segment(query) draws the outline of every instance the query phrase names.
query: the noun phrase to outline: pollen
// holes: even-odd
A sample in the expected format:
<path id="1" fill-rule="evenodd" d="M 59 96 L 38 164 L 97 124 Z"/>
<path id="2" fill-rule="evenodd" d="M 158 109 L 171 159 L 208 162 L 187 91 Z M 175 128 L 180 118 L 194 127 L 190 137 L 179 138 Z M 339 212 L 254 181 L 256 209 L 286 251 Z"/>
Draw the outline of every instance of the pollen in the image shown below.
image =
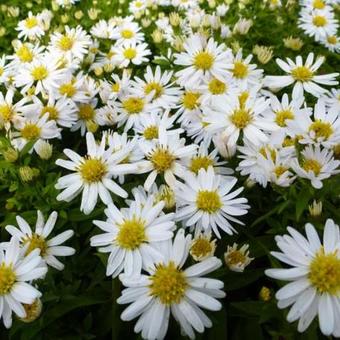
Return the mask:
<path id="1" fill-rule="evenodd" d="M 7 104 L 3 105 L 0 105 L 0 116 L 3 121 L 8 122 L 12 119 L 13 115 L 13 110 L 11 106 Z"/>
<path id="2" fill-rule="evenodd" d="M 0 265 L 0 296 L 8 294 L 11 290 L 16 281 L 16 275 L 12 267 L 13 266 L 7 266 L 3 261 Z"/>
<path id="3" fill-rule="evenodd" d="M 236 110 L 235 110 L 231 116 L 230 117 L 231 122 L 239 129 L 244 129 L 252 120 L 252 116 L 250 112 L 250 110 L 246 110 L 246 109 L 241 108 Z"/>
<path id="4" fill-rule="evenodd" d="M 310 81 L 313 77 L 314 74 L 313 73 L 308 67 L 304 66 L 299 66 L 295 68 L 291 71 L 291 73 L 292 77 L 297 81 L 305 82 Z"/>
<path id="5" fill-rule="evenodd" d="M 214 95 L 218 95 L 222 94 L 226 91 L 227 87 L 225 83 L 215 78 L 214 78 L 209 82 L 208 87 L 209 91 Z"/>
<path id="6" fill-rule="evenodd" d="M 191 159 L 191 162 L 189 167 L 190 171 L 194 172 L 196 174 L 198 173 L 200 169 L 204 169 L 207 170 L 210 165 L 211 167 L 214 163 L 212 159 L 207 156 L 198 156 Z"/>
<path id="7" fill-rule="evenodd" d="M 31 29 L 37 26 L 38 25 L 38 21 L 36 17 L 30 17 L 25 20 L 25 26 L 27 29 Z"/>
<path id="8" fill-rule="evenodd" d="M 147 84 L 146 84 L 144 88 L 145 95 L 146 94 L 148 94 L 154 91 L 154 98 L 156 99 L 160 97 L 163 93 L 164 91 L 162 85 L 157 82 L 151 82 Z"/>
<path id="9" fill-rule="evenodd" d="M 139 247 L 142 243 L 148 241 L 145 232 L 145 223 L 142 219 L 133 218 L 130 220 L 125 220 L 119 227 L 119 231 L 117 235 L 116 240 L 119 246 L 128 250 L 133 250 Z"/>
<path id="10" fill-rule="evenodd" d="M 162 304 L 169 306 L 173 304 L 178 304 L 183 298 L 188 285 L 185 275 L 182 271 L 178 269 L 174 262 L 170 261 L 167 265 L 163 264 L 157 266 L 154 274 L 150 278 L 151 282 L 149 286 L 150 291 L 150 295 L 155 297 L 159 299 Z"/>
<path id="11" fill-rule="evenodd" d="M 158 127 L 154 125 L 151 125 L 146 128 L 143 133 L 144 138 L 147 140 L 157 139 L 158 137 Z"/>
<path id="12" fill-rule="evenodd" d="M 319 15 L 315 15 L 317 16 L 314 16 L 312 21 L 315 26 L 318 27 L 322 27 L 326 26 L 328 22 L 327 23 L 327 19 L 323 16 Z"/>
<path id="13" fill-rule="evenodd" d="M 201 210 L 210 214 L 216 213 L 221 208 L 223 204 L 222 203 L 219 194 L 215 191 L 201 190 L 197 192 L 196 201 L 196 205 L 199 210 Z"/>
<path id="14" fill-rule="evenodd" d="M 43 258 L 44 255 L 46 255 L 47 249 L 47 245 L 46 241 L 42 236 L 35 233 L 33 233 L 31 237 L 27 238 L 23 241 L 23 244 L 28 244 L 28 247 L 26 251 L 26 255 L 27 255 L 36 249 L 40 249 L 40 254 Z"/>
<path id="15" fill-rule="evenodd" d="M 234 66 L 232 70 L 233 76 L 238 79 L 244 79 L 248 74 L 248 66 L 244 63 L 240 61 L 235 61 L 234 64 Z"/>
<path id="16" fill-rule="evenodd" d="M 127 112 L 129 114 L 135 114 L 139 113 L 143 110 L 145 103 L 143 99 L 138 97 L 130 97 L 122 102 L 123 107 Z"/>
<path id="17" fill-rule="evenodd" d="M 215 58 L 212 54 L 206 51 L 201 51 L 194 56 L 194 61 L 193 63 L 197 70 L 198 69 L 205 70 L 205 71 L 211 69 L 211 68 L 213 65 Z"/>
<path id="18" fill-rule="evenodd" d="M 54 107 L 52 106 L 46 106 L 42 108 L 41 115 L 42 117 L 45 113 L 49 113 L 49 120 L 57 120 L 59 116 L 58 110 Z"/>
<path id="19" fill-rule="evenodd" d="M 322 167 L 322 166 L 317 160 L 313 159 L 304 159 L 303 162 L 303 166 L 302 164 L 303 169 L 307 172 L 312 171 L 315 175 L 319 175 L 321 171 Z"/>
<path id="20" fill-rule="evenodd" d="M 64 95 L 69 98 L 73 97 L 76 93 L 77 90 L 76 89 L 72 82 L 68 83 L 66 83 L 61 85 L 59 88 L 59 93 L 62 95 Z"/>
<path id="21" fill-rule="evenodd" d="M 134 33 L 133 31 L 128 29 L 125 29 L 121 31 L 121 36 L 125 39 L 132 39 L 130 38 L 134 37 Z"/>
<path id="22" fill-rule="evenodd" d="M 340 292 L 340 260 L 337 255 L 336 251 L 333 253 L 325 254 L 323 248 L 316 254 L 309 267 L 310 271 L 308 277 L 311 284 L 315 287 L 319 294 L 326 293 L 333 295 L 338 296 Z"/>
<path id="23" fill-rule="evenodd" d="M 92 105 L 88 104 L 84 104 L 79 106 L 78 117 L 83 120 L 92 120 L 95 116 L 95 111 Z"/>
<path id="24" fill-rule="evenodd" d="M 22 63 L 23 62 L 31 62 L 33 59 L 33 54 L 29 47 L 22 45 L 16 52 L 16 54 Z"/>
<path id="25" fill-rule="evenodd" d="M 284 110 L 283 110 L 275 112 L 276 116 L 275 118 L 275 122 L 276 122 L 278 126 L 282 127 L 286 127 L 286 120 L 289 120 L 294 119 L 294 115 L 292 111 L 288 109 Z"/>
<path id="26" fill-rule="evenodd" d="M 29 140 L 34 140 L 39 138 L 40 137 L 41 129 L 40 127 L 33 123 L 27 123 L 21 130 L 21 135 L 24 139 Z"/>
<path id="27" fill-rule="evenodd" d="M 137 54 L 137 53 L 136 49 L 132 48 L 128 48 L 124 50 L 124 54 L 123 52 L 125 58 L 131 60 L 135 58 Z"/>
<path id="28" fill-rule="evenodd" d="M 42 65 L 40 66 L 36 66 L 36 67 L 32 69 L 31 74 L 35 82 L 36 81 L 40 81 L 46 79 L 48 75 L 48 71 L 46 67 Z"/>
<path id="29" fill-rule="evenodd" d="M 167 170 L 171 168 L 176 158 L 167 148 L 157 148 L 151 155 L 149 159 L 152 163 L 155 170 L 159 173 L 165 172 Z"/>
<path id="30" fill-rule="evenodd" d="M 320 120 L 315 120 L 317 121 L 313 122 L 309 128 L 309 131 L 315 133 L 315 137 L 317 138 L 321 138 L 328 139 L 333 133 L 333 129 L 331 124 L 327 122 L 323 122 Z"/>
<path id="31" fill-rule="evenodd" d="M 80 165 L 78 170 L 81 176 L 85 182 L 90 183 L 100 182 L 107 172 L 107 168 L 106 166 L 101 159 L 88 157 L 84 159 L 84 162 Z"/>
<path id="32" fill-rule="evenodd" d="M 182 100 L 184 108 L 189 110 L 193 110 L 198 107 L 198 105 L 200 94 L 196 92 L 187 91 L 184 95 L 183 94 Z"/>
<path id="33" fill-rule="evenodd" d="M 68 51 L 72 49 L 74 43 L 74 39 L 66 35 L 64 35 L 59 39 L 58 43 L 58 47 L 63 51 Z"/>

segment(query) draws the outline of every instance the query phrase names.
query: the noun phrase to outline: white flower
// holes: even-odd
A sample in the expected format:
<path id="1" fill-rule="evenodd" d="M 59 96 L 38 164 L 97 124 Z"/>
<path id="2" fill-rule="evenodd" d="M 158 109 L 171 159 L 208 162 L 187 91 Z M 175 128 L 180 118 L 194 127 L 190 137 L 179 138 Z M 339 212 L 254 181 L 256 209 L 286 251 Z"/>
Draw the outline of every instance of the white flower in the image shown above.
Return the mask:
<path id="1" fill-rule="evenodd" d="M 106 205 L 112 202 L 110 191 L 117 195 L 125 198 L 128 196 L 127 192 L 112 180 L 112 175 L 117 175 L 130 173 L 136 170 L 135 165 L 125 164 L 119 164 L 127 155 L 125 150 L 121 150 L 113 153 L 111 149 L 105 150 L 106 139 L 104 134 L 99 145 L 97 145 L 92 133 L 86 133 L 87 155 L 82 157 L 70 149 L 64 149 L 65 154 L 70 160 L 57 159 L 56 164 L 74 172 L 73 173 L 59 178 L 56 184 L 56 189 L 64 189 L 57 197 L 57 200 L 63 200 L 69 202 L 82 192 L 82 197 L 80 209 L 87 215 L 94 209 L 99 195 L 100 198 Z"/>
<path id="2" fill-rule="evenodd" d="M 173 213 L 164 215 L 162 211 L 165 203 L 162 201 L 154 205 L 155 195 L 150 195 L 146 200 L 142 201 L 136 200 L 131 202 L 128 208 L 117 209 L 115 205 L 110 204 L 105 211 L 107 217 L 107 221 L 101 221 L 95 220 L 93 223 L 104 231 L 104 234 L 96 235 L 91 238 L 91 246 L 98 247 L 100 251 L 110 253 L 108 260 L 106 274 L 109 276 L 116 277 L 123 271 L 125 276 L 140 276 L 142 268 L 147 269 L 155 263 L 163 260 L 163 254 L 159 252 L 155 246 L 157 242 L 168 240 L 172 238 L 175 225 L 173 221 Z"/>
<path id="3" fill-rule="evenodd" d="M 190 250 L 189 252 L 193 259 L 200 262 L 210 257 L 214 256 L 214 255 L 216 248 L 216 239 L 211 240 L 211 236 L 212 236 L 210 232 L 206 233 L 202 233 L 200 232 L 195 236 L 190 245 Z"/>
<path id="4" fill-rule="evenodd" d="M 274 269 L 269 269 L 265 271 L 266 275 L 279 280 L 291 281 L 276 293 L 279 308 L 284 308 L 292 306 L 287 316 L 287 321 L 292 322 L 298 320 L 298 331 L 303 332 L 307 329 L 317 314 L 319 319 L 319 325 L 322 333 L 327 336 L 340 337 L 340 299 L 339 295 L 340 287 L 340 243 L 339 226 L 335 224 L 333 220 L 328 219 L 325 224 L 323 236 L 323 244 L 321 243 L 317 232 L 311 223 L 306 224 L 305 229 L 307 238 L 293 228 L 289 227 L 287 229 L 289 233 L 283 236 L 276 236 L 277 245 L 282 252 L 271 252 L 272 255 L 282 262 L 290 266 L 290 268 Z"/>
<path id="5" fill-rule="evenodd" d="M 238 248 L 238 244 L 234 242 L 233 246 L 227 246 L 227 251 L 224 253 L 224 257 L 226 265 L 228 266 L 231 271 L 239 272 L 243 272 L 246 266 L 248 266 L 250 263 L 254 258 L 249 257 L 249 249 L 248 251 L 249 246 L 248 244 L 244 244 L 239 250 Z"/>
<path id="6" fill-rule="evenodd" d="M 117 44 L 122 44 L 126 42 L 129 42 L 140 43 L 144 41 L 144 33 L 140 32 L 141 28 L 139 27 L 138 23 L 134 22 L 132 22 L 129 20 L 124 20 L 124 22 L 114 28 L 110 34 L 110 39 L 115 40 Z M 126 18 L 130 20 L 131 17 Z"/>
<path id="7" fill-rule="evenodd" d="M 315 74 L 324 61 L 324 57 L 317 57 L 314 63 L 314 53 L 309 53 L 304 64 L 301 56 L 296 57 L 296 62 L 287 57 L 287 63 L 280 59 L 275 60 L 280 68 L 285 71 L 289 75 L 281 76 L 266 76 L 264 82 L 267 87 L 278 89 L 294 84 L 292 95 L 293 99 L 302 97 L 305 91 L 316 97 L 319 97 L 327 91 L 327 90 L 317 84 L 326 85 L 337 85 L 338 83 L 335 79 L 340 73 L 335 73 L 319 75 Z"/>
<path id="8" fill-rule="evenodd" d="M 5 248 L 0 247 L 0 315 L 6 328 L 10 328 L 12 324 L 12 310 L 18 317 L 22 318 L 26 317 L 26 313 L 23 304 L 32 304 L 35 299 L 39 298 L 42 294 L 28 282 L 44 277 L 47 271 L 47 267 L 42 265 L 42 260 L 37 249 L 25 256 L 25 248 L 20 248 L 19 241 L 14 236 Z"/>
<path id="9" fill-rule="evenodd" d="M 182 221 L 185 226 L 195 226 L 196 231 L 208 231 L 212 230 L 219 239 L 221 237 L 218 228 L 220 228 L 231 236 L 236 231 L 229 222 L 230 221 L 240 224 L 244 224 L 234 216 L 246 215 L 248 207 L 246 198 L 234 198 L 242 192 L 242 187 L 232 192 L 231 190 L 237 182 L 237 178 L 225 178 L 216 174 L 211 166 L 208 170 L 200 169 L 197 176 L 188 172 L 185 176 L 185 183 L 178 183 L 175 189 L 176 199 L 177 204 L 176 219 Z"/>
<path id="10" fill-rule="evenodd" d="M 180 325 L 183 332 L 193 340 L 195 336 L 194 329 L 201 334 L 207 326 L 211 328 L 212 324 L 207 316 L 200 308 L 215 311 L 222 309 L 221 303 L 215 298 L 222 298 L 226 295 L 222 290 L 224 283 L 216 279 L 201 277 L 215 270 L 221 266 L 221 261 L 215 257 L 211 257 L 199 263 L 184 269 L 183 267 L 187 259 L 191 239 L 190 235 L 185 237 L 182 229 L 177 234 L 173 242 L 164 242 L 161 249 L 164 259 L 147 270 L 147 275 L 143 275 L 137 279 L 122 278 L 123 283 L 127 288 L 122 291 L 121 297 L 116 301 L 120 304 L 131 304 L 123 312 L 121 316 L 122 320 L 127 321 L 139 317 L 134 329 L 136 333 L 141 332 L 143 339 L 163 339 L 167 332 L 170 313 Z"/>
<path id="11" fill-rule="evenodd" d="M 145 43 L 138 44 L 135 42 L 126 41 L 122 45 L 118 46 L 114 49 L 115 59 L 120 68 L 125 68 L 131 64 L 140 65 L 144 62 L 149 62 L 147 56 L 151 54 L 150 50 L 146 48 L 149 46 Z"/>
<path id="12" fill-rule="evenodd" d="M 37 218 L 34 233 L 28 223 L 20 215 L 16 216 L 16 219 L 19 229 L 11 225 L 7 225 L 6 229 L 12 236 L 17 238 L 21 242 L 23 246 L 27 246 L 25 249 L 27 255 L 36 249 L 40 249 L 40 255 L 48 265 L 59 270 L 63 270 L 64 266 L 55 256 L 70 256 L 75 253 L 75 249 L 67 246 L 62 246 L 60 245 L 73 236 L 73 230 L 67 230 L 48 240 L 48 238 L 54 227 L 57 219 L 58 214 L 55 211 L 51 213 L 45 224 L 43 214 L 38 209 L 37 214 Z"/>
<path id="13" fill-rule="evenodd" d="M 34 16 L 31 11 L 30 11 L 27 18 L 19 22 L 17 27 L 16 30 L 19 31 L 18 37 L 19 39 L 23 37 L 26 39 L 28 38 L 33 40 L 34 39 L 39 38 L 45 34 L 44 30 L 43 23 L 41 16 L 39 15 Z"/>

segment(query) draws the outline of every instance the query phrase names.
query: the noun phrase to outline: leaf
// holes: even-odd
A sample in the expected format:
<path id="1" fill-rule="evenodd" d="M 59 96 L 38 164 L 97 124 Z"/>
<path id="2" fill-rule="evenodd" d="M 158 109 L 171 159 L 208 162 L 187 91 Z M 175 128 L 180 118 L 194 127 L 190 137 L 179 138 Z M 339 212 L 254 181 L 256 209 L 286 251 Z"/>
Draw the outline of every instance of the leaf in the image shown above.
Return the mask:
<path id="1" fill-rule="evenodd" d="M 309 190 L 306 189 L 301 191 L 296 198 L 296 219 L 298 222 L 303 212 L 308 205 L 308 203 L 311 197 L 310 194 Z"/>

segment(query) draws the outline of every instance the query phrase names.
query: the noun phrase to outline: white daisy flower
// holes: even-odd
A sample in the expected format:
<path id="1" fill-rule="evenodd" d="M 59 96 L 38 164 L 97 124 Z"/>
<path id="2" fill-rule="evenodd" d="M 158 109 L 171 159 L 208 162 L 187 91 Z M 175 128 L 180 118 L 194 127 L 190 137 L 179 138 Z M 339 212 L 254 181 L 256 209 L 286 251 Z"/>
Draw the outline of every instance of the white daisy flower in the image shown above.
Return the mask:
<path id="1" fill-rule="evenodd" d="M 131 42 L 140 43 L 144 41 L 144 34 L 141 30 L 140 26 L 135 22 L 131 22 L 130 20 L 126 20 L 117 26 L 113 29 L 110 35 L 110 39 L 115 40 L 116 40 L 116 44 L 122 44 L 126 42 Z M 132 17 L 127 17 L 130 18 Z"/>
<path id="2" fill-rule="evenodd" d="M 69 202 L 82 192 L 82 197 L 80 209 L 87 215 L 94 209 L 99 195 L 104 204 L 108 204 L 112 202 L 110 191 L 119 196 L 125 198 L 128 196 L 127 192 L 112 180 L 112 176 L 117 175 L 131 173 L 136 171 L 136 166 L 129 164 L 119 164 L 122 160 L 126 158 L 127 154 L 124 149 L 114 153 L 109 149 L 105 150 L 106 141 L 105 134 L 101 140 L 100 145 L 97 145 L 92 133 L 86 133 L 87 155 L 83 157 L 69 149 L 64 149 L 65 154 L 70 160 L 57 159 L 56 164 L 74 172 L 73 173 L 59 178 L 56 184 L 56 188 L 64 190 L 57 196 L 57 200 L 61 201 L 63 200 Z"/>
<path id="3" fill-rule="evenodd" d="M 164 202 L 160 202 L 154 205 L 155 196 L 151 195 L 145 201 L 132 201 L 128 208 L 117 209 L 115 205 L 110 204 L 105 211 L 107 217 L 107 221 L 96 221 L 92 222 L 106 233 L 97 235 L 91 238 L 91 246 L 96 247 L 101 247 L 99 251 L 110 253 L 107 265 L 106 275 L 116 277 L 123 271 L 125 276 L 140 276 L 142 268 L 146 269 L 163 259 L 163 254 L 159 252 L 155 246 L 157 242 L 169 240 L 172 238 L 175 225 L 173 221 L 173 213 L 167 214 L 162 213 Z"/>
<path id="4" fill-rule="evenodd" d="M 167 332 L 170 313 L 180 325 L 183 332 L 191 339 L 195 338 L 194 329 L 201 334 L 206 327 L 211 327 L 212 323 L 201 308 L 213 311 L 221 310 L 222 304 L 215 298 L 223 298 L 226 294 L 222 291 L 224 283 L 216 279 L 207 278 L 202 276 L 208 274 L 221 266 L 221 261 L 215 257 L 211 257 L 185 269 L 183 267 L 187 259 L 191 240 L 190 235 L 186 237 L 181 229 L 177 234 L 173 242 L 164 242 L 162 249 L 164 260 L 147 269 L 147 274 L 137 279 L 122 278 L 124 284 L 127 288 L 122 291 L 121 297 L 116 301 L 120 304 L 131 304 L 123 312 L 121 316 L 122 320 L 127 321 L 139 317 L 134 329 L 136 333 L 141 332 L 143 339 L 163 339 Z"/>
<path id="5" fill-rule="evenodd" d="M 340 38 L 339 36 L 334 34 L 335 35 L 328 35 L 324 38 L 321 38 L 320 43 L 330 50 L 332 52 L 339 53 L 340 51 Z"/>
<path id="6" fill-rule="evenodd" d="M 178 182 L 175 188 L 177 206 L 176 219 L 182 221 L 185 226 L 195 226 L 196 232 L 212 230 L 219 239 L 221 236 L 218 227 L 230 235 L 236 231 L 229 222 L 230 221 L 243 225 L 243 223 L 233 216 L 240 216 L 246 214 L 248 207 L 246 198 L 235 198 L 243 191 L 243 187 L 231 192 L 231 190 L 237 182 L 237 178 L 225 178 L 219 175 L 216 175 L 212 167 L 209 167 L 207 171 L 203 169 L 200 169 L 197 176 L 189 172 L 184 176 L 185 184 Z"/>
<path id="7" fill-rule="evenodd" d="M 340 337 L 340 299 L 339 295 L 340 287 L 340 239 L 339 226 L 335 224 L 333 220 L 328 219 L 325 224 L 323 236 L 323 243 L 321 243 L 318 235 L 313 225 L 309 223 L 305 225 L 305 229 L 307 238 L 292 227 L 287 228 L 289 234 L 282 236 L 276 236 L 275 241 L 282 252 L 271 252 L 272 255 L 282 262 L 290 266 L 290 268 L 270 269 L 265 271 L 266 275 L 273 278 L 291 282 L 277 291 L 276 296 L 279 308 L 284 308 L 292 306 L 287 316 L 287 321 L 292 322 L 298 320 L 298 332 L 304 332 L 318 314 L 320 330 L 324 335 L 329 336 Z"/>
<path id="8" fill-rule="evenodd" d="M 30 282 L 37 279 L 44 277 L 47 271 L 47 267 L 42 265 L 42 260 L 37 249 L 25 256 L 25 248 L 20 248 L 19 242 L 17 238 L 13 237 L 6 247 L 0 247 L 0 315 L 6 328 L 10 328 L 12 324 L 12 311 L 19 317 L 22 318 L 26 317 L 26 312 L 22 304 L 31 304 L 42 295 Z"/>
<path id="9" fill-rule="evenodd" d="M 38 209 L 36 224 L 34 233 L 27 221 L 20 216 L 16 216 L 16 219 L 19 229 L 12 225 L 7 225 L 6 229 L 12 236 L 17 238 L 21 243 L 25 247 L 26 255 L 30 254 L 34 249 L 40 249 L 40 255 L 48 265 L 59 270 L 63 270 L 64 266 L 55 256 L 70 256 L 75 253 L 75 249 L 67 246 L 60 246 L 63 243 L 74 235 L 73 230 L 67 230 L 50 239 L 47 239 L 53 230 L 57 219 L 58 214 L 55 211 L 51 213 L 45 224 L 43 214 Z"/>
<path id="10" fill-rule="evenodd" d="M 104 103 L 108 102 L 113 106 L 117 98 L 122 98 L 126 97 L 130 94 L 131 86 L 131 73 L 124 69 L 121 76 L 117 74 L 112 74 L 112 78 L 113 82 L 102 82 L 102 88 L 99 94 Z"/>
<path id="11" fill-rule="evenodd" d="M 18 25 L 16 29 L 18 31 L 19 31 L 18 37 L 19 39 L 23 37 L 25 39 L 29 38 L 30 40 L 34 40 L 37 38 L 39 38 L 45 34 L 44 29 L 43 22 L 41 16 L 37 15 L 33 15 L 31 11 L 30 11 L 27 18 L 23 20 L 19 21 Z"/>
<path id="12" fill-rule="evenodd" d="M 147 62 L 150 60 L 146 57 L 152 53 L 148 48 L 148 45 L 145 43 L 139 43 L 127 41 L 121 45 L 117 46 L 114 50 L 115 56 L 116 61 L 120 68 L 125 68 L 131 64 L 140 65 L 145 62 Z"/>
<path id="13" fill-rule="evenodd" d="M 319 97 L 327 91 L 327 90 L 317 84 L 326 85 L 337 85 L 338 83 L 335 79 L 340 73 L 335 73 L 319 75 L 315 74 L 324 61 L 324 57 L 317 57 L 314 63 L 314 53 L 309 53 L 304 64 L 301 56 L 296 57 L 296 62 L 287 57 L 287 63 L 280 59 L 275 60 L 280 68 L 285 71 L 289 75 L 281 76 L 265 76 L 264 84 L 268 87 L 276 89 L 280 89 L 290 85 L 294 84 L 292 95 L 293 99 L 302 97 L 305 91 L 316 97 Z"/>
<path id="14" fill-rule="evenodd" d="M 18 41 L 15 46 L 15 54 L 8 56 L 8 60 L 12 60 L 8 65 L 9 68 L 13 68 L 16 71 L 17 67 L 21 67 L 27 64 L 27 63 L 31 63 L 33 60 L 38 59 L 42 56 L 43 51 L 45 50 L 45 46 L 39 46 L 38 44 L 24 43 L 20 42 L 22 41 Z"/>

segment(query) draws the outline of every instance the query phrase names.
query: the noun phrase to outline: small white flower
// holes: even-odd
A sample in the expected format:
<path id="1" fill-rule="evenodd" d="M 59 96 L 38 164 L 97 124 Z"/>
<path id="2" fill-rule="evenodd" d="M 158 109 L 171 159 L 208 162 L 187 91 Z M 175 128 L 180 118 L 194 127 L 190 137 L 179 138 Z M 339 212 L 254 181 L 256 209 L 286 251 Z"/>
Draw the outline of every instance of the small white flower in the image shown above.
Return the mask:
<path id="1" fill-rule="evenodd" d="M 238 248 L 238 244 L 234 242 L 233 246 L 227 246 L 227 250 L 224 254 L 224 257 L 226 265 L 228 266 L 231 271 L 239 272 L 243 272 L 246 266 L 248 266 L 250 263 L 254 258 L 249 257 L 249 249 L 248 251 L 249 246 L 248 244 L 244 244 L 239 250 Z"/>

